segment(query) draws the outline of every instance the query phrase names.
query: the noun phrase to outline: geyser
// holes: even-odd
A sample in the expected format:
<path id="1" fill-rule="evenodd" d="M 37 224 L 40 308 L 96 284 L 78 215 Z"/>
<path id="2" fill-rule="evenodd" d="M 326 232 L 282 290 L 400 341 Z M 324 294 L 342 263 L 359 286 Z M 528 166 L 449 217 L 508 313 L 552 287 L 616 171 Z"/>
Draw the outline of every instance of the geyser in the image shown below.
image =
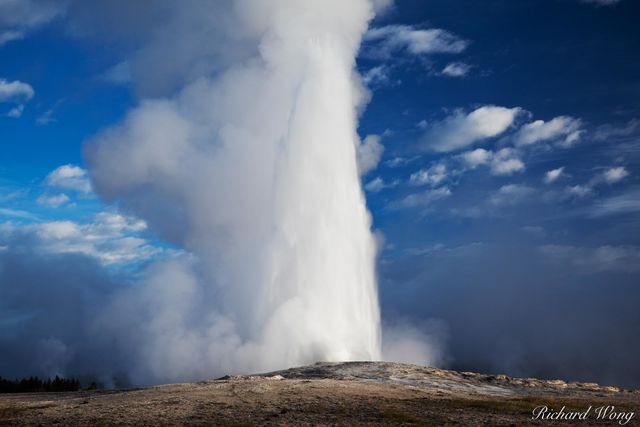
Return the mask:
<path id="1" fill-rule="evenodd" d="M 144 100 L 128 114 L 123 123 L 98 135 L 87 147 L 87 160 L 97 192 L 108 201 L 117 201 L 122 209 L 146 220 L 154 231 L 193 255 L 153 265 L 143 283 L 119 294 L 98 318 L 95 328 L 114 337 L 114 342 L 127 356 L 126 368 L 135 383 L 184 380 L 231 372 L 247 372 L 280 368 L 318 361 L 371 360 L 380 359 L 380 321 L 375 270 L 376 247 L 360 182 L 356 158 L 358 110 L 366 98 L 355 69 L 355 59 L 363 34 L 376 9 L 369 0 L 246 0 L 234 2 L 204 2 L 233 34 L 200 42 L 216 45 L 213 65 L 195 76 L 190 68 L 181 88 L 169 98 Z"/>

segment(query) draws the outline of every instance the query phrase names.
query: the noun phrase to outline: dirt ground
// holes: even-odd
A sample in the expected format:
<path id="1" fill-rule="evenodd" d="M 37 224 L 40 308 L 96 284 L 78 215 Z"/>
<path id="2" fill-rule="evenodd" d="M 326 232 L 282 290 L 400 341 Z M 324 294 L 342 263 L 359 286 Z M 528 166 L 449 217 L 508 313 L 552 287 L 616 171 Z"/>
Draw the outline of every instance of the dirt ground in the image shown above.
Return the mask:
<path id="1" fill-rule="evenodd" d="M 354 362 L 334 364 L 325 363 L 255 376 L 237 376 L 196 383 L 167 385 L 143 389 L 62 393 L 0 394 L 0 425 L 140 426 L 191 425 L 249 426 L 254 425 L 348 425 L 485 426 L 542 425 L 620 425 L 621 420 L 597 420 L 594 409 L 603 406 L 615 406 L 614 412 L 637 413 L 640 409 L 640 391 L 631 391 L 591 384 L 511 378 L 501 375 L 485 375 L 441 370 L 412 365 L 378 362 Z M 581 421 L 532 420 L 532 411 L 543 404 L 558 411 L 565 405 L 565 411 L 584 411 L 591 406 L 589 417 Z M 634 415 L 626 425 L 638 425 L 638 415 Z"/>

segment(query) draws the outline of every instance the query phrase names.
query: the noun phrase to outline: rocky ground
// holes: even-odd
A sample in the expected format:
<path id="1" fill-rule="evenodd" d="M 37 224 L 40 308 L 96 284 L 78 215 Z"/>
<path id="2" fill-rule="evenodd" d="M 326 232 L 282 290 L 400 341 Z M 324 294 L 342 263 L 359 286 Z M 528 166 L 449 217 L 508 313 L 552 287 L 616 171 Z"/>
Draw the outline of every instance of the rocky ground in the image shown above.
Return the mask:
<path id="1" fill-rule="evenodd" d="M 239 426 L 252 425 L 404 425 L 431 426 L 458 425 L 463 426 L 564 425 L 556 421 L 531 419 L 534 408 L 545 405 L 558 411 L 565 405 L 565 411 L 584 411 L 592 407 L 586 420 L 565 422 L 574 425 L 621 425 L 625 419 L 597 419 L 596 407 L 611 406 L 616 408 L 607 414 L 636 413 L 640 412 L 640 391 L 632 391 L 586 383 L 511 378 L 503 375 L 486 375 L 442 370 L 412 365 L 380 362 L 352 362 L 348 363 L 321 363 L 310 366 L 251 376 L 235 376 L 196 383 L 167 385 L 143 389 L 62 393 L 0 395 L 0 425 L 80 425 L 85 426 L 118 425 L 126 426 L 201 425 Z M 635 415 L 625 425 L 638 425 L 639 416 Z"/>

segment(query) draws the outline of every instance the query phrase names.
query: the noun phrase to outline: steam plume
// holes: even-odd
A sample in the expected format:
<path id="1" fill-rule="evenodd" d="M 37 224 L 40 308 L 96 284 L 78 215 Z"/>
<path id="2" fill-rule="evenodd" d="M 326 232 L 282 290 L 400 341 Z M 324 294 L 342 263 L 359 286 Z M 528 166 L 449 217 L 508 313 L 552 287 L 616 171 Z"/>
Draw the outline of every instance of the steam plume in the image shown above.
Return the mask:
<path id="1" fill-rule="evenodd" d="M 366 97 L 354 69 L 357 50 L 375 8 L 369 0 L 276 0 L 243 0 L 231 4 L 205 2 L 233 23 L 233 35 L 223 38 L 229 46 L 219 46 L 216 39 L 204 40 L 216 61 L 197 76 L 184 72 L 183 87 L 172 97 L 146 100 L 129 113 L 123 123 L 100 134 L 87 146 L 87 159 L 96 189 L 101 196 L 144 219 L 162 237 L 186 249 L 194 258 L 155 265 L 144 284 L 118 295 L 95 323 L 98 330 L 116 337 L 116 345 L 133 352 L 132 379 L 138 383 L 197 378 L 224 372 L 266 370 L 322 360 L 380 359 L 380 324 L 375 271 L 376 248 L 358 174 L 357 150 L 357 112 Z M 244 53 L 240 59 L 219 53 L 235 51 Z"/>

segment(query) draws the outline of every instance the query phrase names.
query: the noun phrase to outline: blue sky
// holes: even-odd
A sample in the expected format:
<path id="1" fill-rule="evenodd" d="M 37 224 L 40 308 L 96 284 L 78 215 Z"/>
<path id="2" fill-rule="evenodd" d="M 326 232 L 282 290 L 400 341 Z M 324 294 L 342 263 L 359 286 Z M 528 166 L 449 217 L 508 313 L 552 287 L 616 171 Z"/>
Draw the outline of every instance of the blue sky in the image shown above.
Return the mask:
<path id="1" fill-rule="evenodd" d="M 372 23 L 356 63 L 372 98 L 360 120 L 359 135 L 368 138 L 370 168 L 362 177 L 375 228 L 383 245 L 378 265 L 383 318 L 388 322 L 412 321 L 443 343 L 449 367 L 506 372 L 515 375 L 559 376 L 640 386 L 638 330 L 640 326 L 640 63 L 640 4 L 632 0 L 607 1 L 553 0 L 400 0 Z M 100 284 L 120 276 L 126 282 L 153 259 L 180 256 L 180 249 L 162 241 L 136 219 L 101 201 L 92 190 L 82 155 L 85 141 L 119 120 L 140 100 L 158 89 L 152 84 L 134 85 L 126 55 L 137 48 L 120 37 L 88 36 L 73 14 L 52 3 L 29 2 L 19 17 L 0 16 L 0 254 L 19 253 L 30 243 L 41 253 L 82 254 L 106 272 Z"/>

